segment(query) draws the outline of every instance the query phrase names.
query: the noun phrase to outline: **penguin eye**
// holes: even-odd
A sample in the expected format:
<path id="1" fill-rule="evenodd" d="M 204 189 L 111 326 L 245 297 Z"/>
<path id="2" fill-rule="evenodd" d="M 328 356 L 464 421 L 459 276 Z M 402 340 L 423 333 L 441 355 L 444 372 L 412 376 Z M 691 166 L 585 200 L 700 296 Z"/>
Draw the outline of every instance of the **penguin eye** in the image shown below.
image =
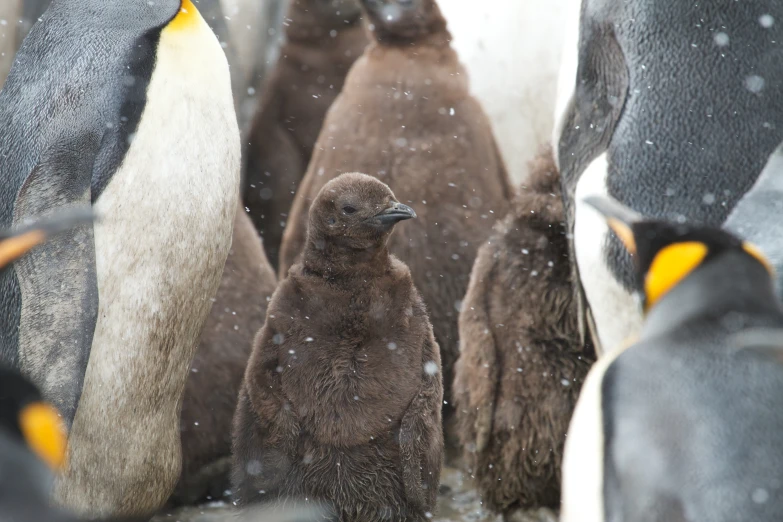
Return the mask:
<path id="1" fill-rule="evenodd" d="M 349 205 L 347 205 L 343 207 L 343 212 L 349 215 L 352 214 L 354 214 L 356 211 L 357 210 L 353 207 Z"/>

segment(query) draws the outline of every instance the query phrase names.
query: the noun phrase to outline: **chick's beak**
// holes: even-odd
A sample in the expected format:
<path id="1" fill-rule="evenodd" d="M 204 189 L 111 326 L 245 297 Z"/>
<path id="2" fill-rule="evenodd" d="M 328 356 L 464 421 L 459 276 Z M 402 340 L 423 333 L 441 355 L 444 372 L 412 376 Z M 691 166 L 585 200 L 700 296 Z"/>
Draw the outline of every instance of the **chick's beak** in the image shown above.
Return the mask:
<path id="1" fill-rule="evenodd" d="M 54 407 L 42 402 L 35 402 L 24 407 L 20 413 L 19 418 L 20 427 L 28 447 L 53 470 L 61 470 L 64 466 L 66 459 L 67 438 L 65 425 Z"/>
<path id="2" fill-rule="evenodd" d="M 403 220 L 411 219 L 417 217 L 415 211 L 410 207 L 401 203 L 394 201 L 389 208 L 384 210 L 375 216 L 375 220 L 381 224 L 386 225 L 391 225 Z"/>

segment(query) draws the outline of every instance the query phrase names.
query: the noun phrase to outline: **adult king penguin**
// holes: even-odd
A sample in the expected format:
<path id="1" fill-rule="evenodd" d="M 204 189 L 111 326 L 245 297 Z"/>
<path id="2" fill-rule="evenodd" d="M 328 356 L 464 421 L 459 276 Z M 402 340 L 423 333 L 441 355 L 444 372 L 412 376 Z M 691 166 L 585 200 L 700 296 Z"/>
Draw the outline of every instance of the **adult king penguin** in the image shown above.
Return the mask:
<path id="1" fill-rule="evenodd" d="M 69 464 L 56 485 L 56 497 L 70 508 L 89 516 L 149 514 L 161 506 L 173 489 L 180 470 L 179 409 L 188 370 L 229 250 L 238 195 L 240 144 L 227 61 L 217 39 L 190 0 L 59 0 L 51 4 L 24 41 L 0 96 L 0 226 L 16 225 L 30 215 L 45 215 L 55 208 L 92 204 L 103 220 L 58 236 L 20 260 L 0 278 L 0 361 L 19 368 L 63 414 L 70 429 Z"/>
<path id="2" fill-rule="evenodd" d="M 783 394 L 783 309 L 775 293 L 771 266 L 755 247 L 717 228 L 645 219 L 613 200 L 594 197 L 585 202 L 598 209 L 635 259 L 636 288 L 640 289 L 646 317 L 637 342 L 613 347 L 593 366 L 585 382 L 567 436 L 563 467 L 562 522 L 636 521 L 641 522 L 703 521 L 716 522 L 751 520 L 761 522 L 779 521 L 783 512 L 783 497 L 779 494 L 783 465 L 780 398 Z"/>
<path id="3" fill-rule="evenodd" d="M 581 281 L 579 303 L 598 347 L 612 348 L 641 327 L 642 311 L 632 295 L 634 278 L 631 259 L 602 220 L 579 202 L 589 195 L 609 195 L 646 216 L 721 226 L 739 199 L 752 186 L 773 151 L 783 140 L 783 104 L 778 103 L 783 85 L 783 69 L 777 66 L 783 58 L 783 4 L 774 0 L 761 0 L 753 3 L 722 0 L 696 3 L 684 0 L 582 0 L 581 17 L 567 33 L 573 38 L 564 49 L 557 107 L 558 117 L 554 138 L 562 181 L 569 230 L 572 234 L 571 250 L 575 281 Z"/>

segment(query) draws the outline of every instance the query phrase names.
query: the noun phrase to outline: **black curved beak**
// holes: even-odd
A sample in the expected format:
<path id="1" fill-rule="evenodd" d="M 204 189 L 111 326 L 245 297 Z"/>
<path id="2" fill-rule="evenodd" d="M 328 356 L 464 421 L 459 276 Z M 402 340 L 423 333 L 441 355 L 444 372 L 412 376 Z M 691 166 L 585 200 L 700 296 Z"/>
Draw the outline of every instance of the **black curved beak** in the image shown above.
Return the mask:
<path id="1" fill-rule="evenodd" d="M 400 221 L 415 218 L 417 217 L 415 211 L 409 206 L 393 201 L 391 206 L 375 216 L 374 219 L 379 223 L 385 225 L 393 225 Z"/>

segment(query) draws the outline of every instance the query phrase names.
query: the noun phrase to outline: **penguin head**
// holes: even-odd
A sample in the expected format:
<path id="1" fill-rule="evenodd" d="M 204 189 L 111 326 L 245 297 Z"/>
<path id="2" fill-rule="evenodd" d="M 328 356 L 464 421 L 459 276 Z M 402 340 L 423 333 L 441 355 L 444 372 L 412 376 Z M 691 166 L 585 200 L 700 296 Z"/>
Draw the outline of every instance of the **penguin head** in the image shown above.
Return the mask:
<path id="1" fill-rule="evenodd" d="M 78 225 L 95 220 L 91 208 L 73 208 L 55 214 L 48 218 L 42 219 L 29 225 L 23 226 L 12 230 L 0 231 L 0 271 L 8 267 L 11 263 L 42 243 L 50 236 L 70 229 Z"/>
<path id="2" fill-rule="evenodd" d="M 302 9 L 307 9 L 312 11 L 321 18 L 326 19 L 335 18 L 347 23 L 358 19 L 361 13 L 361 7 L 357 0 L 295 0 L 295 5 Z"/>
<path id="3" fill-rule="evenodd" d="M 634 259 L 639 290 L 643 297 L 644 311 L 648 312 L 668 292 L 706 264 L 720 261 L 728 256 L 738 254 L 748 262 L 763 267 L 771 279 L 775 273 L 770 263 L 756 247 L 719 228 L 689 224 L 682 224 L 645 218 L 612 198 L 591 196 L 583 200 L 600 213 Z"/>
<path id="4" fill-rule="evenodd" d="M 431 0 L 360 0 L 366 12 L 371 31 L 379 41 L 388 42 L 410 42 L 434 33 L 445 28 L 445 22 L 435 1 Z"/>
<path id="5" fill-rule="evenodd" d="M 65 463 L 66 453 L 66 431 L 64 423 L 54 407 L 44 402 L 37 388 L 25 378 L 13 370 L 0 366 L 0 428 L 6 435 L 29 448 L 34 454 L 54 470 L 60 470 Z"/>
<path id="6" fill-rule="evenodd" d="M 401 221 L 417 217 L 415 211 L 408 206 L 398 202 L 390 188 L 385 184 L 373 177 L 358 173 L 343 174 L 327 183 L 318 194 L 312 204 L 309 217 L 309 242 L 314 242 L 317 249 L 320 242 L 327 242 L 333 245 L 345 246 L 353 250 L 365 250 L 381 246 L 385 243 L 395 224 Z"/>

